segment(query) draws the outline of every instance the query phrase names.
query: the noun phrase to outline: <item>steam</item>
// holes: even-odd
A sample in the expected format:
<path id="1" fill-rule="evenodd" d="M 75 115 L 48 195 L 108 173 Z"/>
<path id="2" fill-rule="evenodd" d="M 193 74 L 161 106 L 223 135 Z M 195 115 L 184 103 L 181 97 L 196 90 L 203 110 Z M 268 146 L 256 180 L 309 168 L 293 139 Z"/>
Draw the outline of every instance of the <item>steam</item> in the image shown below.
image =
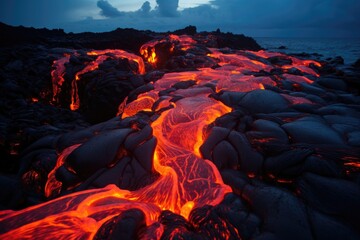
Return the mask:
<path id="1" fill-rule="evenodd" d="M 118 10 L 118 9 L 111 5 L 108 1 L 104 0 L 99 0 L 97 3 L 98 8 L 102 9 L 101 10 L 100 14 L 103 16 L 111 18 L 116 17 L 122 16 L 124 14 Z"/>

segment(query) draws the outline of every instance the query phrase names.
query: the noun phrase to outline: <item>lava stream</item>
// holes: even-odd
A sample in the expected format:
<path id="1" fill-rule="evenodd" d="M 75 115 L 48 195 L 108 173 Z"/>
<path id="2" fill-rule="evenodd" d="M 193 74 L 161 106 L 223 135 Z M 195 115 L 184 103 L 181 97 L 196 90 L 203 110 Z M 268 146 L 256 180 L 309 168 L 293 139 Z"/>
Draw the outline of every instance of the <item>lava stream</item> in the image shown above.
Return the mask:
<path id="1" fill-rule="evenodd" d="M 217 169 L 212 163 L 201 158 L 199 148 L 203 142 L 203 128 L 218 118 L 231 110 L 227 107 L 204 94 L 182 99 L 177 101 L 174 108 L 162 113 L 160 117 L 152 124 L 153 130 L 158 142 L 155 152 L 154 166 L 156 170 L 164 176 L 166 174 L 171 174 L 173 178 L 177 180 L 173 186 L 163 185 L 164 189 L 172 189 L 172 197 L 171 201 L 163 203 L 158 203 L 163 209 L 167 209 L 182 215 L 187 218 L 189 213 L 189 209 L 185 211 L 184 208 L 189 208 L 188 202 L 196 207 L 200 207 L 207 204 L 212 205 L 216 205 L 222 200 L 225 193 L 231 191 L 229 187 L 223 184 L 221 177 Z"/>

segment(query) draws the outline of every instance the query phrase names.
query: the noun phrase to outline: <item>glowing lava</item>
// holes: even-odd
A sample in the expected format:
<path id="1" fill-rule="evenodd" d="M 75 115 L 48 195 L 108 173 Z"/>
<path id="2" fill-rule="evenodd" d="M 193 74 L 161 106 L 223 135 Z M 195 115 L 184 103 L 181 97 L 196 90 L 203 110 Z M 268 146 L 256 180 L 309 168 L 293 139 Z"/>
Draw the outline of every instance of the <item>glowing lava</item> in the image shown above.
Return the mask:
<path id="1" fill-rule="evenodd" d="M 53 64 L 53 68 L 55 69 L 51 71 L 52 80 L 53 90 L 53 100 L 54 102 L 58 102 L 58 100 L 59 94 L 61 90 L 61 86 L 62 86 L 65 80 L 64 79 L 65 69 L 66 71 L 65 64 L 68 63 L 70 60 L 70 54 L 64 54 L 64 57 L 54 61 Z"/>

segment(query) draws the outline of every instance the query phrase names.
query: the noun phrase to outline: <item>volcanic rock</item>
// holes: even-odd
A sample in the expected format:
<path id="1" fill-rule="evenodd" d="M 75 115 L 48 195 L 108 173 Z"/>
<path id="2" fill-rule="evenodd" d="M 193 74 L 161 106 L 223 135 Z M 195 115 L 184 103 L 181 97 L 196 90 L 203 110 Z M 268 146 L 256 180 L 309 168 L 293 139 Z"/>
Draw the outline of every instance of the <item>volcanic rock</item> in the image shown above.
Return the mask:
<path id="1" fill-rule="evenodd" d="M 290 193 L 280 189 L 268 186 L 253 186 L 249 184 L 244 187 L 242 196 L 249 201 L 249 203 L 253 208 L 255 213 L 263 219 L 263 225 L 262 225 L 264 233 L 268 232 L 274 234 L 279 239 L 312 239 L 312 233 L 309 224 L 306 209 L 302 202 Z"/>
<path id="2" fill-rule="evenodd" d="M 331 128 L 321 119 L 315 118 L 306 117 L 290 123 L 284 124 L 282 127 L 287 131 L 291 138 L 291 141 L 297 143 L 321 144 L 345 144 L 344 139 L 335 131 Z"/>
<path id="3" fill-rule="evenodd" d="M 300 180 L 298 184 L 300 197 L 303 198 L 306 203 L 313 208 L 337 218 L 344 220 L 354 227 L 359 228 L 359 222 L 357 221 L 360 211 L 359 205 L 357 204 L 360 198 L 360 188 L 357 184 L 341 179 L 327 178 L 312 174 L 305 174 Z"/>
<path id="4" fill-rule="evenodd" d="M 120 214 L 120 215 L 109 220 L 105 223 L 102 226 L 98 231 L 94 237 L 94 239 L 126 239 L 130 240 L 135 238 L 138 236 L 141 229 L 145 228 L 146 225 L 144 213 L 138 209 L 130 209 Z"/>
<path id="5" fill-rule="evenodd" d="M 345 91 L 346 91 L 347 87 L 346 83 L 343 81 L 339 79 L 331 78 L 319 78 L 317 81 L 317 83 L 325 87 L 336 90 Z"/>
<path id="6" fill-rule="evenodd" d="M 249 112 L 254 114 L 257 113 L 265 113 L 280 112 L 281 110 L 285 110 L 288 106 L 288 102 L 280 95 L 272 91 L 266 90 L 255 90 L 248 93 L 239 101 L 238 106 L 242 108 L 244 108 Z"/>

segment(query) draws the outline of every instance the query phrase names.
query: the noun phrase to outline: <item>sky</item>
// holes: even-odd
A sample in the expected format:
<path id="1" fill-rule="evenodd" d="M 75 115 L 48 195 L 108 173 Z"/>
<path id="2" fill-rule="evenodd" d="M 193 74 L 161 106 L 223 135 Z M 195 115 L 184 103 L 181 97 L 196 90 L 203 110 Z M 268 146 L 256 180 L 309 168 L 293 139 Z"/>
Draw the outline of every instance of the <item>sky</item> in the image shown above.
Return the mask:
<path id="1" fill-rule="evenodd" d="M 97 32 L 110 31 L 119 27 L 123 28 L 130 27 L 143 30 L 166 31 L 179 29 L 191 25 L 196 26 L 200 32 L 204 30 L 210 31 L 219 29 L 226 32 L 243 33 L 249 36 L 260 37 L 360 37 L 360 0 L 216 0 L 88 0 L 0 0 L 0 21 L 15 26 L 19 25 L 35 27 L 62 28 L 67 32 L 81 32 L 86 31 Z"/>

